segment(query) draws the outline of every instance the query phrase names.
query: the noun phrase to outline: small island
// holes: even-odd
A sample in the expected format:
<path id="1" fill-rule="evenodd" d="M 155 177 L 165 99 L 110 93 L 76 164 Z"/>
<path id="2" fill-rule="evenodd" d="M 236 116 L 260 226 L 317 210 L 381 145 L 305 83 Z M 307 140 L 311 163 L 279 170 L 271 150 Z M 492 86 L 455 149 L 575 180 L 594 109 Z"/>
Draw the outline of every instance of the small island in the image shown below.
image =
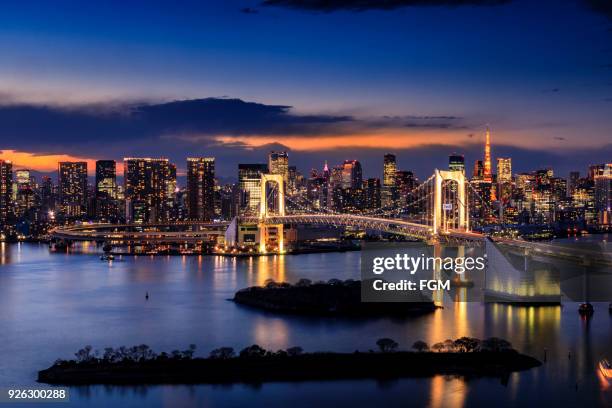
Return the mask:
<path id="1" fill-rule="evenodd" d="M 302 279 L 293 285 L 285 282 L 279 283 L 269 280 L 263 286 L 255 286 L 242 289 L 235 293 L 233 301 L 239 304 L 280 313 L 302 314 L 307 315 L 369 317 L 394 316 L 394 317 L 433 312 L 436 308 L 435 303 L 424 296 L 417 301 L 405 302 L 361 302 L 361 281 L 332 279 L 327 282 L 312 282 L 307 279 Z"/>
<path id="2" fill-rule="evenodd" d="M 87 346 L 77 352 L 74 360 L 58 360 L 49 368 L 38 372 L 38 382 L 50 384 L 77 385 L 104 384 L 168 384 L 227 383 L 260 383 L 270 381 L 299 381 L 368 378 L 379 379 L 389 379 L 407 377 L 424 377 L 437 375 L 488 376 L 506 378 L 512 372 L 529 369 L 541 365 L 537 359 L 519 353 L 505 340 L 493 337 L 485 340 L 465 337 L 434 344 L 431 348 L 423 341 L 416 341 L 412 347 L 414 351 L 398 351 L 398 345 L 393 339 L 381 338 L 376 343 L 379 351 L 370 350 L 365 352 L 356 351 L 352 353 L 322 352 L 305 353 L 299 346 L 273 352 L 256 345 L 247 346 L 237 354 L 229 347 L 223 347 L 213 350 L 207 358 L 194 358 L 195 345 L 191 345 L 187 350 L 156 354 L 146 345 L 105 349 L 102 354 Z"/>

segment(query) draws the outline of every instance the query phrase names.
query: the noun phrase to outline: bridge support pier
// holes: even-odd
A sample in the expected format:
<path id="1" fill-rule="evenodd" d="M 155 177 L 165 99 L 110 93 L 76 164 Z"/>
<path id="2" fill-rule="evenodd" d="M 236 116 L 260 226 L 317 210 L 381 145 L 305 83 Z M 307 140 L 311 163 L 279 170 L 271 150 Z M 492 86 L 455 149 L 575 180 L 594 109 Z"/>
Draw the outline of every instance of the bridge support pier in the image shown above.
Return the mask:
<path id="1" fill-rule="evenodd" d="M 278 253 L 284 253 L 284 224 L 267 224 L 265 219 L 269 216 L 267 186 L 268 182 L 272 182 L 276 183 L 278 190 L 277 199 L 278 197 L 277 210 L 277 215 L 281 216 L 285 216 L 285 195 L 284 186 L 285 182 L 283 176 L 278 174 L 262 174 L 260 185 L 261 190 L 260 211 L 260 221 L 258 226 L 259 230 L 259 253 L 267 253 L 267 245 L 272 235 L 270 230 L 276 230 L 276 242 L 278 249 Z"/>

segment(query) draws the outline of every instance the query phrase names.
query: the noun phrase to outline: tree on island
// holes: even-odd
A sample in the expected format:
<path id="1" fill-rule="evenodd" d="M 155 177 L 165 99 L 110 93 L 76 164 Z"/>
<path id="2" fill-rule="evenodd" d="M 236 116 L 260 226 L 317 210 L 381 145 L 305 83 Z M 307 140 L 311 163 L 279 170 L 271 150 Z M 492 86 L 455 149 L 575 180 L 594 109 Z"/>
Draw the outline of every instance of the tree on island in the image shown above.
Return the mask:
<path id="1" fill-rule="evenodd" d="M 266 350 L 256 344 L 247 347 L 240 351 L 239 356 L 242 358 L 252 358 L 257 357 L 255 358 L 264 357 L 266 354 Z"/>
<path id="2" fill-rule="evenodd" d="M 286 352 L 288 356 L 292 357 L 300 355 L 303 353 L 303 349 L 302 348 L 298 346 L 294 346 L 287 349 Z"/>
<path id="3" fill-rule="evenodd" d="M 382 338 L 376 341 L 376 343 L 379 348 L 381 352 L 385 353 L 386 352 L 392 352 L 396 350 L 399 344 L 392 339 L 388 338 Z"/>
<path id="4" fill-rule="evenodd" d="M 94 357 L 91 352 L 92 350 L 92 346 L 90 345 L 86 345 L 86 346 L 78 351 L 75 355 L 77 362 L 84 362 L 92 360 Z"/>
<path id="5" fill-rule="evenodd" d="M 220 347 L 222 348 L 218 348 L 211 351 L 209 357 L 212 359 L 227 359 L 235 357 L 235 353 L 233 348 L 231 347 Z"/>
<path id="6" fill-rule="evenodd" d="M 496 352 L 512 350 L 512 344 L 506 340 L 499 338 L 495 337 L 491 337 L 482 341 L 479 349 L 483 350 Z"/>
<path id="7" fill-rule="evenodd" d="M 428 350 L 429 348 L 428 344 L 426 342 L 419 340 L 412 345 L 412 348 L 418 351 L 419 352 L 423 352 Z"/>
<path id="8" fill-rule="evenodd" d="M 481 340 L 465 336 L 455 340 L 454 343 L 455 349 L 459 352 L 473 352 L 479 349 L 481 344 Z"/>

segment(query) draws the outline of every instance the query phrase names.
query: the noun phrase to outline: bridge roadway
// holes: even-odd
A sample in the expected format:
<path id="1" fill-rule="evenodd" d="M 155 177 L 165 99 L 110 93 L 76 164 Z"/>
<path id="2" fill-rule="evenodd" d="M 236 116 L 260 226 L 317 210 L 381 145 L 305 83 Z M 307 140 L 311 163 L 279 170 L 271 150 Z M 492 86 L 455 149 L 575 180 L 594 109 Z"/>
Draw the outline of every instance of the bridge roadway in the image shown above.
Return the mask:
<path id="1" fill-rule="evenodd" d="M 523 254 L 559 258 L 582 264 L 594 264 L 612 266 L 612 259 L 609 252 L 597 250 L 595 246 L 588 248 L 573 246 L 495 237 L 489 238 L 482 234 L 476 232 L 457 230 L 449 230 L 441 233 L 435 238 L 429 226 L 403 220 L 356 215 L 316 214 L 272 216 L 266 218 L 264 222 L 270 225 L 276 224 L 350 226 L 409 236 L 431 242 L 443 242 L 460 244 L 483 245 L 486 238 L 498 244 L 510 247 L 514 252 L 518 251 Z M 108 241 L 124 243 L 199 243 L 214 236 L 224 235 L 231 222 L 197 222 L 187 221 L 183 222 L 148 224 L 144 226 L 137 224 L 84 224 L 54 229 L 51 233 L 51 237 L 58 240 L 79 241 Z M 258 224 L 261 220 L 256 217 L 244 217 L 239 220 L 239 224 Z M 182 227 L 183 231 L 172 231 Z"/>
<path id="2" fill-rule="evenodd" d="M 109 241 L 127 243 L 145 242 L 158 243 L 199 243 L 213 236 L 224 235 L 230 222 L 174 222 L 172 223 L 159 223 L 143 225 L 137 224 L 82 224 L 54 229 L 50 234 L 53 239 L 72 241 Z M 184 228 L 184 231 L 173 231 L 171 230 Z"/>
<path id="3" fill-rule="evenodd" d="M 86 240 L 125 242 L 188 243 L 199 242 L 213 235 L 223 235 L 231 222 L 188 222 L 162 223 L 141 225 L 137 224 L 83 224 L 65 227 L 57 228 L 51 232 L 52 238 L 61 240 L 78 241 L 88 241 Z M 437 238 L 447 241 L 454 240 L 483 242 L 484 235 L 476 233 L 457 230 L 450 230 L 436 237 L 432 236 L 432 227 L 400 219 L 392 219 L 350 214 L 346 215 L 332 214 L 303 214 L 299 215 L 271 216 L 264 219 L 264 223 L 268 225 L 282 224 L 297 225 L 325 225 L 343 227 L 355 227 L 408 236 L 427 241 Z M 257 217 L 242 217 L 238 220 L 238 224 L 261 224 L 261 219 Z"/>

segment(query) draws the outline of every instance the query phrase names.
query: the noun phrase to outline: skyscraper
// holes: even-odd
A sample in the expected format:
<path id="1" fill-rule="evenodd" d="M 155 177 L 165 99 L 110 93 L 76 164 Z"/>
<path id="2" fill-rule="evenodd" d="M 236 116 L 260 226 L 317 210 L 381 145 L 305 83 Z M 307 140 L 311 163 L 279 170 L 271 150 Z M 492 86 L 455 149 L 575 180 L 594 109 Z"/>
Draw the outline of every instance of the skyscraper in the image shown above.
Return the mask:
<path id="1" fill-rule="evenodd" d="M 124 177 L 126 212 L 126 221 L 136 223 L 167 221 L 169 214 L 169 192 L 176 184 L 176 178 L 175 169 L 173 174 L 173 165 L 165 158 L 124 158 Z"/>
<path id="2" fill-rule="evenodd" d="M 58 169 L 58 183 L 60 211 L 64 216 L 71 217 L 79 217 L 86 214 L 87 206 L 87 162 L 59 162 Z"/>
<path id="3" fill-rule="evenodd" d="M 97 194 L 104 194 L 110 198 L 115 199 L 117 195 L 116 172 L 116 162 L 113 160 L 97 160 L 96 164 L 95 189 Z"/>
<path id="4" fill-rule="evenodd" d="M 389 153 L 384 155 L 383 180 L 383 186 L 386 187 L 396 186 L 396 170 L 397 172 L 396 155 Z"/>
<path id="5" fill-rule="evenodd" d="M 118 192 L 116 180 L 116 162 L 113 160 L 98 160 L 96 163 L 95 190 L 94 211 L 95 216 L 98 220 L 110 222 L 116 220 L 119 215 L 119 208 L 117 198 Z"/>
<path id="6" fill-rule="evenodd" d="M 449 155 L 449 170 L 452 171 L 458 171 L 465 172 L 465 161 L 464 156 L 456 153 L 452 153 L 454 154 Z"/>
<path id="7" fill-rule="evenodd" d="M 511 158 L 497 158 L 497 179 L 498 183 L 506 183 L 512 181 L 512 173 Z"/>
<path id="8" fill-rule="evenodd" d="M 287 183 L 289 178 L 289 161 L 287 152 L 283 151 L 270 151 L 268 158 L 268 170 L 270 174 L 277 174 L 283 176 L 283 180 Z"/>
<path id="9" fill-rule="evenodd" d="M 481 160 L 476 160 L 474 164 L 473 173 L 473 180 L 476 181 L 482 181 L 484 177 L 484 168 L 483 161 Z"/>
<path id="10" fill-rule="evenodd" d="M 381 184 L 379 178 L 369 178 L 364 182 L 365 204 L 365 208 L 370 210 L 377 209 L 381 207 Z"/>
<path id="11" fill-rule="evenodd" d="M 13 189 L 15 194 L 14 199 L 15 199 L 14 208 L 15 214 L 20 217 L 26 214 L 31 208 L 36 206 L 35 184 L 35 180 L 31 173 L 31 171 L 27 169 L 19 169 L 14 172 L 16 184 L 14 182 Z"/>
<path id="12" fill-rule="evenodd" d="M 490 135 L 490 130 L 487 126 L 485 138 L 485 155 L 484 159 L 483 178 L 485 182 L 492 182 L 491 156 Z"/>
<path id="13" fill-rule="evenodd" d="M 388 207 L 397 199 L 397 188 L 396 175 L 397 169 L 396 156 L 390 153 L 384 154 L 383 171 L 383 179 L 381 195 L 382 207 Z"/>
<path id="14" fill-rule="evenodd" d="M 11 211 L 12 181 L 13 177 L 12 172 L 12 165 L 11 161 L 4 160 L 0 160 L 0 231 L 4 230 L 10 216 Z"/>
<path id="15" fill-rule="evenodd" d="M 203 221 L 208 221 L 214 218 L 215 177 L 215 158 L 203 158 L 187 158 L 187 209 L 189 219 Z"/>
<path id="16" fill-rule="evenodd" d="M 362 168 L 360 162 L 356 160 L 345 160 L 342 169 L 342 188 L 361 189 L 363 180 L 362 177 Z"/>
<path id="17" fill-rule="evenodd" d="M 597 220 L 599 224 L 606 225 L 612 224 L 612 162 L 604 165 L 604 169 L 594 176 L 595 196 L 595 210 L 597 214 Z"/>
<path id="18" fill-rule="evenodd" d="M 255 215 L 259 213 L 259 208 L 261 201 L 261 175 L 268 172 L 268 168 L 266 164 L 239 164 L 238 173 L 240 196 L 240 206 L 242 215 Z"/>

